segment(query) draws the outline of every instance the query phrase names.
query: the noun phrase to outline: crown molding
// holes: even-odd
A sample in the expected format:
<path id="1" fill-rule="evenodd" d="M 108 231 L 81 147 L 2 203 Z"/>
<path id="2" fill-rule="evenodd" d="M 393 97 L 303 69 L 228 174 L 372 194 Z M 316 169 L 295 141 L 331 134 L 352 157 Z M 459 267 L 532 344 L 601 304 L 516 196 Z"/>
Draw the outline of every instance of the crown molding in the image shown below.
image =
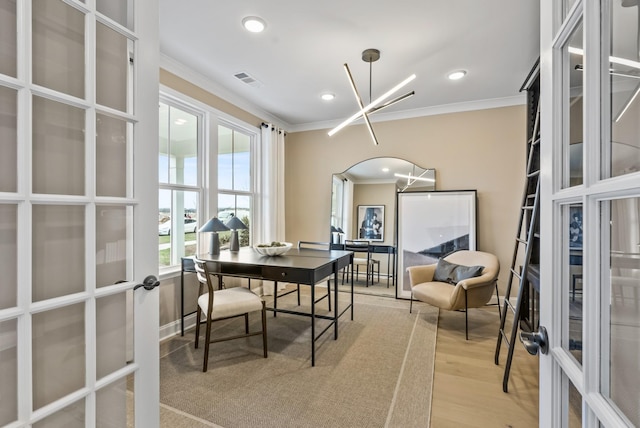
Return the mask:
<path id="1" fill-rule="evenodd" d="M 526 104 L 526 92 L 517 96 L 449 104 L 395 112 L 377 113 L 368 117 L 372 123 L 415 118 L 420 117 L 436 115 L 488 109 L 506 107 Z M 298 132 L 325 129 L 331 129 L 341 123 L 341 120 L 332 121 L 316 122 L 297 125 L 293 125 L 289 128 L 289 132 Z M 361 124 L 361 118 L 348 125 Z"/>
<path id="2" fill-rule="evenodd" d="M 285 121 L 263 110 L 244 98 L 240 97 L 214 81 L 195 71 L 183 65 L 179 62 L 165 54 L 160 53 L 160 67 L 197 86 L 208 92 L 261 119 L 287 131 L 293 126 Z"/>

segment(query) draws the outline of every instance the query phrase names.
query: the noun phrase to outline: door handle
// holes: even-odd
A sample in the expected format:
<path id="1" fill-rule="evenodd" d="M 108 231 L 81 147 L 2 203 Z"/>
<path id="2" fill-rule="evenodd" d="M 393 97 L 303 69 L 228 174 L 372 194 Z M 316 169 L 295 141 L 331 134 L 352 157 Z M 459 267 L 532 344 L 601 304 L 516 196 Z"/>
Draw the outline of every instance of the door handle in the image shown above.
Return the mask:
<path id="1" fill-rule="evenodd" d="M 160 282 L 154 275 L 149 275 L 144 279 L 142 284 L 139 284 L 135 285 L 133 289 L 134 291 L 141 287 L 145 287 L 143 288 L 147 290 L 152 290 L 156 287 L 159 286 Z"/>
<path id="2" fill-rule="evenodd" d="M 542 354 L 548 354 L 548 337 L 546 329 L 544 326 L 539 326 L 538 332 L 529 332 L 521 331 L 520 336 L 520 340 L 523 344 L 526 350 L 532 355 L 537 355 L 539 351 Z"/>

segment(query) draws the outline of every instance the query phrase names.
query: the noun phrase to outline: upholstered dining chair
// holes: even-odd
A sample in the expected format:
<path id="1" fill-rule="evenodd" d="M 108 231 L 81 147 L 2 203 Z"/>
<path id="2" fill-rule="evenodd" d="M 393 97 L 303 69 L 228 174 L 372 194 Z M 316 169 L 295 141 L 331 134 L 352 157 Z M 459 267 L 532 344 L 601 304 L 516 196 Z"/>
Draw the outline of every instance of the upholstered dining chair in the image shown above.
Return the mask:
<path id="1" fill-rule="evenodd" d="M 359 270 L 362 265 L 366 272 L 366 287 L 369 287 L 369 281 L 370 277 L 373 285 L 374 277 L 374 269 L 376 265 L 378 268 L 378 278 L 379 276 L 379 261 L 372 258 L 372 254 L 370 242 L 366 240 L 345 240 L 344 249 L 348 251 L 353 251 L 354 255 L 353 262 L 347 274 L 351 274 L 353 277 L 353 271 L 355 267 L 355 278 L 359 278 Z"/>
<path id="2" fill-rule="evenodd" d="M 206 324 L 203 372 L 207 371 L 210 344 L 223 341 L 258 335 L 262 335 L 264 359 L 267 357 L 266 309 L 264 300 L 247 288 L 241 287 L 228 288 L 215 290 L 211 278 L 206 262 L 195 258 L 194 262 L 197 277 L 200 283 L 200 290 L 198 300 L 198 306 L 195 337 L 195 348 L 199 347 L 199 336 L 201 322 Z M 211 326 L 213 322 L 241 316 L 245 319 L 245 333 L 241 334 L 211 339 Z M 250 332 L 248 315 L 253 312 L 261 312 L 262 322 L 261 331 Z M 208 291 L 203 294 L 205 285 Z M 206 317 L 202 322 L 202 315 Z"/>
<path id="3" fill-rule="evenodd" d="M 495 255 L 479 251 L 462 250 L 447 255 L 434 264 L 408 267 L 411 291 L 410 313 L 415 299 L 445 310 L 453 311 L 464 310 L 465 314 L 465 336 L 468 341 L 468 309 L 481 307 L 487 304 L 491 298 L 494 288 L 498 299 L 498 312 L 500 312 L 499 298 L 497 280 L 500 268 L 499 261 Z"/>

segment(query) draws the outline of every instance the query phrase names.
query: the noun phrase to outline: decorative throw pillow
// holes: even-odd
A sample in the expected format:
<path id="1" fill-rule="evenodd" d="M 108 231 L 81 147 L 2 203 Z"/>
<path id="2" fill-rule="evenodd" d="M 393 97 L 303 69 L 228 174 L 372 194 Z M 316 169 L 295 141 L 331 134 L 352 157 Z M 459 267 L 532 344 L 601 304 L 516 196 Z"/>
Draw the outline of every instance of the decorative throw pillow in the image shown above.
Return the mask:
<path id="1" fill-rule="evenodd" d="M 482 266 L 467 266 L 455 264 L 447 261 L 443 259 L 439 259 L 434 274 L 433 281 L 446 282 L 454 285 L 465 279 L 480 276 L 484 267 Z"/>

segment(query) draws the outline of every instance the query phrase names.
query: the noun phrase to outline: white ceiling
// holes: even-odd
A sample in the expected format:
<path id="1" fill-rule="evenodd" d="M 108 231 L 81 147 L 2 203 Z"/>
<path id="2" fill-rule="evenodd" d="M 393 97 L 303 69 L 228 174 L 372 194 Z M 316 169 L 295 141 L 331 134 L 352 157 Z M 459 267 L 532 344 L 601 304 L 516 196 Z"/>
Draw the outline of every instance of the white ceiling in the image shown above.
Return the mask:
<path id="1" fill-rule="evenodd" d="M 217 89 L 215 94 L 290 131 L 333 127 L 359 109 L 343 69 L 343 64 L 347 62 L 365 105 L 369 100 L 369 64 L 361 60 L 362 51 L 368 48 L 380 49 L 382 58 L 372 65 L 371 95 L 376 98 L 414 72 L 418 77 L 395 95 L 414 90 L 416 95 L 370 117 L 372 121 L 402 117 L 420 116 L 445 109 L 462 109 L 523 103 L 524 96 L 518 91 L 539 56 L 539 0 L 415 0 L 378 1 L 362 0 L 228 0 L 160 0 L 160 42 L 163 66 L 171 71 L 189 70 L 202 81 Z M 250 15 L 261 16 L 267 23 L 267 29 L 261 34 L 248 33 L 241 25 L 242 18 Z M 249 86 L 233 76 L 243 71 L 260 82 L 260 87 Z M 460 81 L 449 81 L 446 74 L 457 69 L 467 69 L 468 75 Z M 330 91 L 337 96 L 333 102 L 321 101 L 320 94 Z"/>

